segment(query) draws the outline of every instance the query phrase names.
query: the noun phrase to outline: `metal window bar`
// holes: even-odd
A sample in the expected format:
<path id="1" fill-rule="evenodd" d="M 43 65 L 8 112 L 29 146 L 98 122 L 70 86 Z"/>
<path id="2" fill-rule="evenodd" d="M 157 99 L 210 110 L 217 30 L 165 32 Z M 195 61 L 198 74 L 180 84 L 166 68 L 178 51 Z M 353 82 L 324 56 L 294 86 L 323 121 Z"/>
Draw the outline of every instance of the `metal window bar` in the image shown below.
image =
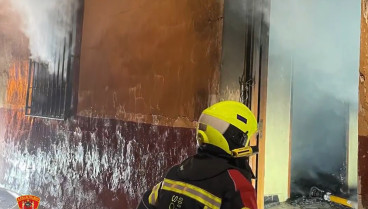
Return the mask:
<path id="1" fill-rule="evenodd" d="M 25 114 L 29 116 L 64 120 L 68 117 L 71 110 L 72 84 L 71 74 L 72 72 L 72 53 L 71 55 L 72 47 L 72 31 L 60 45 L 59 49 L 55 54 L 55 60 L 51 63 L 43 63 L 30 59 L 29 64 L 29 73 L 26 103 Z"/>

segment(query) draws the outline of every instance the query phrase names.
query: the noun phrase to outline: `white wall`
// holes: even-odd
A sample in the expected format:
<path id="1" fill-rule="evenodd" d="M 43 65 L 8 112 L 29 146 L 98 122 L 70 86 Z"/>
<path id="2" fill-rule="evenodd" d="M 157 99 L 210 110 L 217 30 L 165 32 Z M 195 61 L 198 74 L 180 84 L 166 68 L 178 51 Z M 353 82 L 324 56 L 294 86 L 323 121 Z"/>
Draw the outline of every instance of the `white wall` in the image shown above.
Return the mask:
<path id="1" fill-rule="evenodd" d="M 265 196 L 272 195 L 278 195 L 280 201 L 285 201 L 288 196 L 289 168 L 289 157 L 290 139 L 291 97 L 292 59 L 287 60 L 283 57 L 276 55 L 271 50 L 269 60 L 268 86 L 266 112 L 266 128 L 265 179 Z M 270 45 L 270 49 L 273 50 L 272 45 Z"/>
<path id="2" fill-rule="evenodd" d="M 350 106 L 349 110 L 348 141 L 348 184 L 349 188 L 357 188 L 358 184 L 358 179 L 357 181 L 358 175 L 358 118 L 357 107 L 353 106 Z"/>

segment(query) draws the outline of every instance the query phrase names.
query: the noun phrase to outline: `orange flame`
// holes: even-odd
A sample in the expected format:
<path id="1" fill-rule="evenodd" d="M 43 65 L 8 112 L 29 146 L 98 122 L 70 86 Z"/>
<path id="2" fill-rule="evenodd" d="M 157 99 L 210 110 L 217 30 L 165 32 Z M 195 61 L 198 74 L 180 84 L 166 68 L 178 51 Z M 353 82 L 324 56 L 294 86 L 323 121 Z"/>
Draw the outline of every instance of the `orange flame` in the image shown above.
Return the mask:
<path id="1" fill-rule="evenodd" d="M 20 109 L 25 107 L 28 79 L 28 61 L 17 61 L 12 64 L 10 69 L 9 70 L 9 74 L 7 86 L 6 97 L 6 105 L 10 107 L 12 109 Z"/>
<path id="2" fill-rule="evenodd" d="M 7 130 L 7 137 L 12 138 L 17 138 L 22 132 L 17 130 L 22 130 L 22 127 L 24 127 L 25 117 L 24 113 L 26 101 L 27 88 L 28 84 L 28 74 L 29 66 L 28 61 L 14 61 L 9 69 L 8 74 L 8 79 L 6 92 L 5 105 L 8 109 L 2 116 L 5 123 L 3 124 L 0 123 L 0 127 L 8 127 L 2 129 Z M 30 124 L 32 124 L 32 120 L 30 120 Z"/>

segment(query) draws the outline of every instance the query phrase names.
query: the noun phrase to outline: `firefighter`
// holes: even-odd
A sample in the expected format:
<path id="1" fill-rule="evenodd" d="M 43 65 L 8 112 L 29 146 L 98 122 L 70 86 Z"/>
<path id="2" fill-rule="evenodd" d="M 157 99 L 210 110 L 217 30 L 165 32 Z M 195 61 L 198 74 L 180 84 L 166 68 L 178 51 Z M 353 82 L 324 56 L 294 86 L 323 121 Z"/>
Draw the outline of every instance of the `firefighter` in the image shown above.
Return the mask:
<path id="1" fill-rule="evenodd" d="M 251 184 L 251 180 L 254 176 L 247 160 L 242 153 L 244 152 L 249 154 L 249 139 L 257 130 L 257 121 L 250 109 L 240 102 L 230 101 L 224 101 L 215 104 L 204 110 L 199 119 L 197 129 L 197 137 L 198 147 L 197 154 L 188 158 L 178 165 L 173 166 L 167 173 L 163 180 L 144 194 L 137 208 L 138 209 L 249 209 L 256 209 L 257 207 L 255 190 Z"/>

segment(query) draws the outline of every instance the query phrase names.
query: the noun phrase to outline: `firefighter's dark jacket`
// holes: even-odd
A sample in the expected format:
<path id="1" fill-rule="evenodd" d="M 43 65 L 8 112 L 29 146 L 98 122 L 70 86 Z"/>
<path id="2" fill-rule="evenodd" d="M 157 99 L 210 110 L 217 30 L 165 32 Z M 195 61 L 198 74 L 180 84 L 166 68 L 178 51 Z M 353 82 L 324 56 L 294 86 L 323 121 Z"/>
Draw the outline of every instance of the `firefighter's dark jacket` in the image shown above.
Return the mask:
<path id="1" fill-rule="evenodd" d="M 245 160 L 244 159 L 236 161 L 232 158 L 227 157 L 222 151 L 213 146 L 201 146 L 198 150 L 197 154 L 188 158 L 180 164 L 172 167 L 168 172 L 163 180 L 150 190 L 145 193 L 137 209 L 223 209 L 257 209 L 255 190 L 250 182 L 253 175 L 248 164 L 237 163 Z"/>

